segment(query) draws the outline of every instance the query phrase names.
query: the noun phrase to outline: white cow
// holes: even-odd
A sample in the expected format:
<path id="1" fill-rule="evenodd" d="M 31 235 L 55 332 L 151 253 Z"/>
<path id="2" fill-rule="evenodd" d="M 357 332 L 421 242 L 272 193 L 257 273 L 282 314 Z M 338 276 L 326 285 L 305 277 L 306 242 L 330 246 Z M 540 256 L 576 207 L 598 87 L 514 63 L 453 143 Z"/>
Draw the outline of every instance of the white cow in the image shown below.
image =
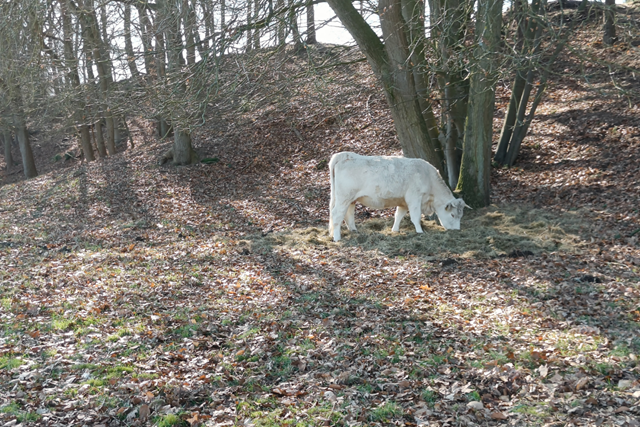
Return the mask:
<path id="1" fill-rule="evenodd" d="M 392 231 L 397 232 L 403 217 L 409 212 L 417 233 L 423 233 L 420 222 L 421 214 L 431 215 L 436 212 L 444 229 L 459 229 L 464 207 L 468 207 L 462 199 L 456 199 L 441 177 L 439 171 L 425 160 L 391 156 L 364 156 L 350 152 L 341 152 L 333 155 L 329 163 L 331 191 L 329 233 L 333 235 L 334 241 L 341 240 L 340 226 L 344 218 L 349 230 L 355 231 L 355 201 L 371 208 L 378 209 L 397 207 Z"/>

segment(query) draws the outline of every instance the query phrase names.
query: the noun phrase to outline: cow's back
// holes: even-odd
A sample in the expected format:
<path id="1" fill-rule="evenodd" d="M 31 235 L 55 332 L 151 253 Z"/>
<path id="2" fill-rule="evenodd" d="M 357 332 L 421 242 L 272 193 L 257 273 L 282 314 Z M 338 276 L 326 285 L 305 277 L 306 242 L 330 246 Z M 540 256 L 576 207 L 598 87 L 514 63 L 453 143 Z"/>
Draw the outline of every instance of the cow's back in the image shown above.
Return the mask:
<path id="1" fill-rule="evenodd" d="M 408 191 L 414 190 L 422 192 L 428 191 L 435 174 L 437 180 L 437 170 L 424 160 L 392 156 L 364 156 L 350 152 L 342 152 L 334 155 L 330 163 L 330 168 L 334 176 L 336 189 L 340 195 L 348 198 L 357 197 L 364 195 L 385 198 L 394 198 L 401 197 Z"/>

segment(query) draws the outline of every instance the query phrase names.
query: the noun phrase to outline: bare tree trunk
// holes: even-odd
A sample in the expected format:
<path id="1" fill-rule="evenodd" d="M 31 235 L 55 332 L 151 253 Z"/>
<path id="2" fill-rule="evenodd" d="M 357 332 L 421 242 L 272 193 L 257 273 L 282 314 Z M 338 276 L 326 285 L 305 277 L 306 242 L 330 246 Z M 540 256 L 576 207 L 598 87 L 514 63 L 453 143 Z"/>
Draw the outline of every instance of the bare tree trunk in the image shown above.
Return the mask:
<path id="1" fill-rule="evenodd" d="M 86 160 L 91 161 L 95 160 L 95 157 L 91 141 L 91 137 L 90 130 L 88 125 L 83 123 L 82 125 L 78 127 L 79 135 L 81 142 L 81 146 Z M 90 153 L 91 158 L 86 154 Z"/>
<path id="2" fill-rule="evenodd" d="M 313 0 L 308 0 L 306 5 L 307 19 L 307 38 L 306 43 L 310 45 L 311 44 L 317 44 L 315 21 L 315 12 L 314 7 Z"/>
<path id="3" fill-rule="evenodd" d="M 529 61 L 517 69 L 510 102 L 503 126 L 498 146 L 494 159 L 497 163 L 512 166 L 518 156 L 522 142 L 535 115 L 535 111 L 541 100 L 545 89 L 548 76 L 548 70 L 562 51 L 573 31 L 574 25 L 578 20 L 572 18 L 568 28 L 564 30 L 560 39 L 556 41 L 554 51 L 543 64 L 537 64 Z M 536 19 L 531 19 L 531 14 L 537 14 L 545 9 L 546 0 L 534 0 L 531 4 L 531 13 L 529 13 L 529 5 L 523 0 L 521 4 L 522 15 L 520 19 L 519 32 L 521 40 L 518 44 L 522 58 L 536 58 L 541 48 L 544 28 Z M 536 88 L 536 95 L 527 115 L 526 110 L 533 86 L 534 74 L 538 70 L 542 70 L 540 80 Z M 575 14 L 581 13 L 589 4 L 588 0 L 583 0 Z"/>
<path id="4" fill-rule="evenodd" d="M 461 64 L 459 58 L 463 55 L 465 34 L 473 4 L 468 0 L 430 0 L 430 20 L 433 24 L 431 34 L 431 39 L 435 44 L 439 54 L 437 58 L 437 78 L 442 100 L 442 115 L 443 133 L 440 140 L 444 142 L 444 152 L 446 161 L 448 182 L 452 189 L 456 187 L 459 176 L 465 125 L 468 106 L 469 82 L 466 76 L 466 64 Z"/>
<path id="5" fill-rule="evenodd" d="M 522 98 L 522 94 L 525 87 L 526 80 L 523 74 L 520 70 L 517 70 L 511 93 L 509 106 L 504 120 L 498 145 L 494 159 L 497 163 L 502 164 L 504 163 L 509 145 L 512 137 L 517 115 L 518 107 Z"/>
<path id="6" fill-rule="evenodd" d="M 104 140 L 103 132 L 102 127 L 102 118 L 94 124 L 93 128 L 94 128 L 96 144 L 100 157 L 103 158 L 107 156 L 107 152 Z"/>
<path id="7" fill-rule="evenodd" d="M 113 114 L 108 104 L 108 99 L 110 87 L 112 83 L 111 62 L 105 44 L 106 41 L 101 38 L 100 30 L 92 0 L 78 0 L 78 4 L 79 8 L 78 12 L 86 28 L 85 33 L 88 39 L 84 41 L 91 46 L 99 78 L 102 101 L 102 107 L 106 125 L 107 135 L 105 143 L 108 153 L 111 155 L 115 154 L 115 136 Z M 106 35 L 106 29 L 103 29 L 103 36 Z M 106 23 L 106 15 L 104 19 Z"/>
<path id="8" fill-rule="evenodd" d="M 24 113 L 22 105 L 22 97 L 19 85 L 13 88 L 15 92 L 12 97 L 13 123 L 21 154 L 24 174 L 26 178 L 32 178 L 38 175 L 30 143 L 28 131 L 24 117 Z"/>
<path id="9" fill-rule="evenodd" d="M 436 120 L 430 99 L 429 76 L 427 69 L 425 38 L 425 15 L 424 2 L 413 0 L 402 0 L 402 14 L 407 26 L 405 33 L 408 39 L 410 54 L 410 58 L 411 70 L 418 99 L 421 111 L 428 130 L 429 137 L 436 145 L 436 150 L 442 150 L 437 142 L 439 134 Z"/>
<path id="10" fill-rule="evenodd" d="M 281 15 L 277 17 L 278 21 L 276 25 L 276 34 L 278 46 L 284 46 L 286 42 L 286 31 L 285 33 L 286 26 L 286 22 Z M 282 10 L 285 5 L 285 0 L 276 0 L 276 10 Z"/>
<path id="11" fill-rule="evenodd" d="M 143 45 L 144 53 L 145 70 L 148 77 L 157 77 L 154 65 L 154 58 L 151 52 L 152 52 L 153 48 L 150 33 L 151 35 L 153 30 L 146 10 L 144 6 L 137 4 L 136 5 L 140 22 L 142 47 Z"/>
<path id="12" fill-rule="evenodd" d="M 495 96 L 496 71 L 495 58 L 499 43 L 502 19 L 502 0 L 478 0 L 478 7 L 475 33 L 476 45 L 470 71 L 471 75 L 468 112 L 465 130 L 462 162 L 458 189 L 467 203 L 473 207 L 481 207 L 490 205 L 490 180 L 491 164 L 492 130 Z"/>
<path id="13" fill-rule="evenodd" d="M 205 32 L 204 36 L 206 41 L 203 45 L 204 48 L 208 50 L 209 48 L 209 41 L 211 41 L 211 46 L 215 46 L 215 41 L 213 36 L 215 33 L 215 22 L 213 10 L 214 6 L 212 2 L 203 1 L 199 4 L 202 9 L 204 30 Z M 196 9 L 197 0 L 193 0 L 193 6 L 194 12 Z"/>
<path id="14" fill-rule="evenodd" d="M 100 17 L 101 23 L 102 25 L 100 26 L 101 30 L 101 38 L 104 43 L 108 43 L 108 35 L 107 31 L 108 25 L 106 10 L 106 3 L 102 2 L 101 1 L 100 8 Z M 96 20 L 96 24 L 98 24 L 97 19 Z"/>
<path id="15" fill-rule="evenodd" d="M 136 80 L 139 78 L 139 73 L 136 62 L 136 56 L 134 52 L 131 37 L 131 5 L 125 2 L 124 9 L 124 28 L 125 50 L 127 57 L 127 62 L 132 78 Z"/>
<path id="16" fill-rule="evenodd" d="M 154 65 L 157 72 L 156 78 L 159 80 L 166 80 L 166 53 L 167 51 L 164 34 L 164 30 L 161 26 L 162 17 L 159 11 L 152 27 L 152 32 L 155 33 L 155 52 Z M 172 129 L 165 117 L 159 116 L 157 118 L 157 126 L 158 136 L 161 138 L 165 138 L 171 135 Z"/>
<path id="17" fill-rule="evenodd" d="M 303 47 L 298 25 L 297 11 L 296 10 L 295 0 L 289 0 L 289 14 L 288 21 L 289 19 L 289 24 L 293 38 L 294 44 L 294 51 L 296 52 L 300 51 Z"/>
<path id="18" fill-rule="evenodd" d="M 114 139 L 116 144 L 117 144 L 122 141 L 121 129 L 120 127 L 121 121 L 124 119 L 120 116 L 115 116 L 114 119 Z"/>
<path id="19" fill-rule="evenodd" d="M 604 24 L 604 28 L 603 43 L 607 45 L 613 45 L 617 40 L 616 34 L 615 15 L 615 0 L 605 0 Z"/>
<path id="20" fill-rule="evenodd" d="M 176 165 L 188 165 L 197 161 L 197 156 L 192 147 L 191 137 L 189 131 L 177 120 L 172 120 L 174 127 L 174 143 L 172 148 L 173 154 L 173 163 Z M 176 74 L 180 71 L 181 65 L 181 53 L 184 48 L 182 41 L 178 23 L 169 22 L 166 29 L 166 35 L 168 50 L 168 69 L 171 74 Z M 175 10 L 176 6 L 166 1 L 162 1 L 163 11 L 162 16 L 168 20 L 178 19 L 179 11 Z M 176 90 L 184 90 L 184 83 L 180 83 Z"/>
<path id="21" fill-rule="evenodd" d="M 253 33 L 253 48 L 256 50 L 260 49 L 260 30 L 256 24 L 256 28 L 254 28 Z M 259 0 L 254 0 L 254 21 L 257 22 L 259 21 L 260 5 Z"/>
<path id="22" fill-rule="evenodd" d="M 213 35 L 215 31 L 214 24 L 214 18 L 213 14 L 208 13 L 208 10 L 205 5 L 206 1 L 202 3 L 203 15 L 202 25 L 205 29 L 205 35 L 206 39 L 203 41 L 200 36 L 199 26 L 197 19 L 197 0 L 192 0 L 189 10 L 189 21 L 191 24 L 191 29 L 195 45 L 199 53 L 202 60 L 205 60 L 209 55 L 209 40 L 211 37 L 212 45 L 212 49 L 215 45 L 213 43 Z"/>
<path id="23" fill-rule="evenodd" d="M 83 46 L 83 51 L 85 56 L 86 72 L 87 81 L 92 87 L 96 80 L 93 68 L 94 66 L 94 62 L 93 53 L 91 47 L 89 46 L 90 40 L 88 33 L 88 29 L 83 24 L 82 35 L 84 41 Z"/>
<path id="24" fill-rule="evenodd" d="M 252 25 L 253 17 L 252 19 L 253 4 L 253 0 L 247 0 L 246 6 L 247 28 L 245 32 L 246 40 L 246 52 L 250 52 L 253 48 L 252 37 L 253 32 L 252 29 Z"/>
<path id="25" fill-rule="evenodd" d="M 84 97 L 84 90 L 80 83 L 77 56 L 74 51 L 72 22 L 68 12 L 68 6 L 65 0 L 60 2 L 63 25 L 63 32 L 64 42 L 63 40 L 65 66 L 67 69 L 67 76 L 70 83 L 76 92 L 77 98 L 72 107 L 74 110 L 74 120 L 80 139 L 82 151 L 87 161 L 94 161 L 95 157 L 84 112 L 86 107 L 83 101 Z"/>
<path id="26" fill-rule="evenodd" d="M 391 110 L 399 140 L 405 156 L 422 158 L 428 161 L 444 174 L 443 154 L 438 142 L 431 139 L 427 123 L 424 118 L 418 97 L 412 69 L 407 66 L 410 58 L 409 44 L 405 32 L 406 24 L 403 18 L 400 0 L 381 0 L 379 4 L 381 25 L 385 45 L 354 7 L 350 0 L 327 0 L 342 23 L 354 38 L 360 49 L 366 56 L 375 74 L 381 83 Z"/>
<path id="27" fill-rule="evenodd" d="M 189 0 L 183 0 L 182 5 L 182 21 L 184 30 L 184 34 L 186 45 L 186 62 L 189 66 L 195 64 L 195 60 L 196 56 L 195 54 L 196 50 L 195 42 L 194 31 L 196 24 L 195 16 L 190 10 Z"/>
<path id="28" fill-rule="evenodd" d="M 14 164 L 12 153 L 12 136 L 10 130 L 4 129 L 1 136 L 3 137 L 4 157 L 7 170 L 11 168 Z"/>
<path id="29" fill-rule="evenodd" d="M 220 9 L 221 29 L 221 33 L 225 34 L 224 33 L 226 24 L 226 0 L 220 0 Z"/>

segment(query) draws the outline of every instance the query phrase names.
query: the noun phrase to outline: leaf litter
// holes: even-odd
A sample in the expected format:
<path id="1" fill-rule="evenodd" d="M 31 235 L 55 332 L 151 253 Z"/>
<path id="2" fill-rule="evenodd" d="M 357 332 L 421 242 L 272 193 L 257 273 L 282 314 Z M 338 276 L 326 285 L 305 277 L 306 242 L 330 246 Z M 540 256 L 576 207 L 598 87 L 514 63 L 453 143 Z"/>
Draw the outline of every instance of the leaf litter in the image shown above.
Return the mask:
<path id="1" fill-rule="evenodd" d="M 516 168 L 492 170 L 493 207 L 466 212 L 461 232 L 446 232 L 434 221 L 424 218 L 425 235 L 416 235 L 407 220 L 397 234 L 390 233 L 393 212 L 357 208 L 358 233 L 347 233 L 340 243 L 331 242 L 326 231 L 329 185 L 325 163 L 333 152 L 347 149 L 371 154 L 398 153 L 390 116 L 366 65 L 359 63 L 329 71 L 322 98 L 302 89 L 281 111 L 264 105 L 215 120 L 237 119 L 235 128 L 215 122 L 193 136 L 202 156 L 220 161 L 185 168 L 157 167 L 154 160 L 168 145 L 148 137 L 133 149 L 91 164 L 71 164 L 32 180 L 5 185 L 0 190 L 0 422 L 4 425 L 141 425 L 242 426 L 319 425 L 369 426 L 576 425 L 638 426 L 640 331 L 638 217 L 640 139 L 638 118 L 627 115 L 628 103 L 611 94 L 588 100 L 575 88 L 581 82 L 570 77 L 551 87 Z M 317 89 L 318 81 L 311 74 L 295 84 Z M 606 126 L 588 114 L 606 110 Z M 499 92 L 498 110 L 508 102 L 508 94 Z"/>

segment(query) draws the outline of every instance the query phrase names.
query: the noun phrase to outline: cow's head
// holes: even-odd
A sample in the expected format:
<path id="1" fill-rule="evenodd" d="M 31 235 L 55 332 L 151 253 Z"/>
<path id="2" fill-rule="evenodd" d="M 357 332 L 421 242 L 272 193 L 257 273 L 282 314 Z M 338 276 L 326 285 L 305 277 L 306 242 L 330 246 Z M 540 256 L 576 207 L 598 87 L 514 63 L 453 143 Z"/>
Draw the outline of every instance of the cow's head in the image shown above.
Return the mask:
<path id="1" fill-rule="evenodd" d="M 448 230 L 460 230 L 460 222 L 463 215 L 463 211 L 464 207 L 471 208 L 461 199 L 453 199 L 441 206 L 436 206 L 436 212 L 442 226 Z"/>

